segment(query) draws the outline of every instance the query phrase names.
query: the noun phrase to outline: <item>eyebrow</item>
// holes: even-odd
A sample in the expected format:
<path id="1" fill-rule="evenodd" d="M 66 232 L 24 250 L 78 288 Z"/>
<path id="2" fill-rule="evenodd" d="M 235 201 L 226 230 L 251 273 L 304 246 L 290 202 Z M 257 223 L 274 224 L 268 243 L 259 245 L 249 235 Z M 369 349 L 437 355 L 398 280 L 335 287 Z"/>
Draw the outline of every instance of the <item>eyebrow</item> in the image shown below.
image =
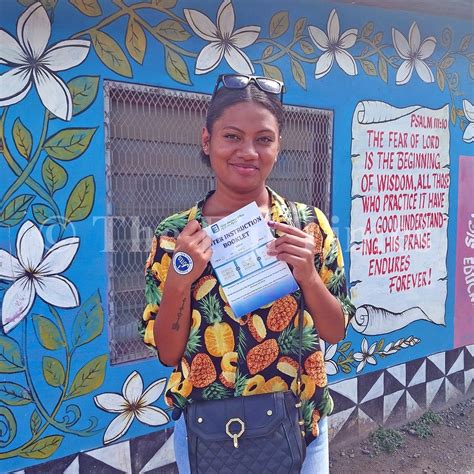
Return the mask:
<path id="1" fill-rule="evenodd" d="M 237 127 L 232 125 L 228 125 L 228 126 L 223 127 L 223 130 L 230 129 L 238 131 L 242 133 L 245 133 L 245 131 Z M 277 134 L 274 130 L 270 129 L 263 129 L 259 130 L 255 133 L 261 133 L 263 132 Z"/>

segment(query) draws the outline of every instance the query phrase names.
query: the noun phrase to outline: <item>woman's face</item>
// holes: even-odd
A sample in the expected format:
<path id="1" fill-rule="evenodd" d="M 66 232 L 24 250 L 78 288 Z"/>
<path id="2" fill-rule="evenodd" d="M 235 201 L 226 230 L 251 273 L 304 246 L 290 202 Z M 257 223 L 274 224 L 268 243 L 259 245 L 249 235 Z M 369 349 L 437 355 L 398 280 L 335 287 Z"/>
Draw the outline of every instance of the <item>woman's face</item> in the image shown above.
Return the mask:
<path id="1" fill-rule="evenodd" d="M 211 131 L 204 128 L 202 135 L 202 143 L 205 153 L 209 155 L 211 166 L 215 174 L 217 187 L 221 191 L 227 190 L 231 192 L 247 193 L 261 190 L 265 185 L 266 180 L 275 163 L 280 146 L 279 127 L 276 117 L 266 108 L 254 102 L 242 102 L 226 108 L 221 116 L 215 121 Z"/>

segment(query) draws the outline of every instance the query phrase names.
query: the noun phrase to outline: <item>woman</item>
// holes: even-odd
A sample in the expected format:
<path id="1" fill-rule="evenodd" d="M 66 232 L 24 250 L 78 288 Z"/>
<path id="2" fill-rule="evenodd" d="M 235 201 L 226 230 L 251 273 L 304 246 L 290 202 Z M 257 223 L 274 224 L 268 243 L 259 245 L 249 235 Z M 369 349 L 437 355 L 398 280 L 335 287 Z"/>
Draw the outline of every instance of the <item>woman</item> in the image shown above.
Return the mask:
<path id="1" fill-rule="evenodd" d="M 178 416 L 188 402 L 295 389 L 298 347 L 297 332 L 297 293 L 286 296 L 239 319 L 234 316 L 209 262 L 211 257 L 211 240 L 202 228 L 254 201 L 278 238 L 268 246 L 268 253 L 289 264 L 304 297 L 307 311 L 304 317 L 302 394 L 307 450 L 302 472 L 328 472 L 327 415 L 332 411 L 332 401 L 328 393 L 323 354 L 319 344 L 319 337 L 330 343 L 336 343 L 344 337 L 346 327 L 355 310 L 348 299 L 340 246 L 325 216 L 318 208 L 296 203 L 303 229 L 292 227 L 287 201 L 266 186 L 266 180 L 274 167 L 280 148 L 280 135 L 283 125 L 282 84 L 272 79 L 238 75 L 226 75 L 219 78 L 210 104 L 205 127 L 202 132 L 202 150 L 215 175 L 215 189 L 189 210 L 167 218 L 157 227 L 146 269 L 147 303 L 143 319 L 145 342 L 156 347 L 161 363 L 175 368 L 169 379 L 166 395 L 166 402 L 175 408 L 174 415 Z M 185 426 L 182 416 L 175 425 L 175 452 L 180 473 L 189 472 Z M 192 269 L 181 272 L 172 260 L 176 252 L 184 252 L 192 261 Z"/>

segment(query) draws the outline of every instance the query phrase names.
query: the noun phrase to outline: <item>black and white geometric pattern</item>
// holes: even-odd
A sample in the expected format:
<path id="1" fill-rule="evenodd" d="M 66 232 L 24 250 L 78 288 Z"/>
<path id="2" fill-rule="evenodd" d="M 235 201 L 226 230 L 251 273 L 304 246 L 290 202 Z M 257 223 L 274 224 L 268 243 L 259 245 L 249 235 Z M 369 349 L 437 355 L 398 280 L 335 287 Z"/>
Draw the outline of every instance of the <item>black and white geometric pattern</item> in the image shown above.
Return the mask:
<path id="1" fill-rule="evenodd" d="M 420 415 L 429 408 L 440 408 L 447 404 L 474 394 L 474 344 L 444 352 L 437 353 L 424 358 L 411 361 L 395 366 L 335 383 L 330 385 L 330 390 L 335 403 L 335 410 L 329 419 L 330 435 L 331 439 L 345 439 L 362 435 L 380 425 L 397 426 Z"/>
<path id="2" fill-rule="evenodd" d="M 417 417 L 429 408 L 437 408 L 465 397 L 474 396 L 474 345 L 443 352 L 378 371 L 362 375 L 331 384 L 330 390 L 335 403 L 335 409 L 329 420 L 330 439 L 346 439 L 360 436 L 380 425 L 395 426 L 403 424 L 408 420 Z M 172 429 L 166 429 L 151 434 L 84 453 L 70 456 L 19 471 L 18 474 L 105 474 L 178 474 L 174 458 Z"/>
<path id="3" fill-rule="evenodd" d="M 166 429 L 151 434 L 83 453 L 66 457 L 58 460 L 45 463 L 17 472 L 23 474 L 80 474 L 178 474 L 174 456 L 172 429 Z"/>

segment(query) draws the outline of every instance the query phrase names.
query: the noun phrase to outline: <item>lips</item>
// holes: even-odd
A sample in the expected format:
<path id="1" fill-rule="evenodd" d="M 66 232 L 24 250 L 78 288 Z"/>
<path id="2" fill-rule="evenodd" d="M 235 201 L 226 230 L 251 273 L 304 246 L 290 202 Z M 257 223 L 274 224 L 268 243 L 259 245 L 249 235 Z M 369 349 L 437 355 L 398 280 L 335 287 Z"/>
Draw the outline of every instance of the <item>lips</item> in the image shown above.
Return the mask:
<path id="1" fill-rule="evenodd" d="M 248 174 L 258 170 L 259 169 L 256 165 L 247 163 L 229 163 L 229 165 L 235 169 L 237 171 L 244 174 Z"/>

